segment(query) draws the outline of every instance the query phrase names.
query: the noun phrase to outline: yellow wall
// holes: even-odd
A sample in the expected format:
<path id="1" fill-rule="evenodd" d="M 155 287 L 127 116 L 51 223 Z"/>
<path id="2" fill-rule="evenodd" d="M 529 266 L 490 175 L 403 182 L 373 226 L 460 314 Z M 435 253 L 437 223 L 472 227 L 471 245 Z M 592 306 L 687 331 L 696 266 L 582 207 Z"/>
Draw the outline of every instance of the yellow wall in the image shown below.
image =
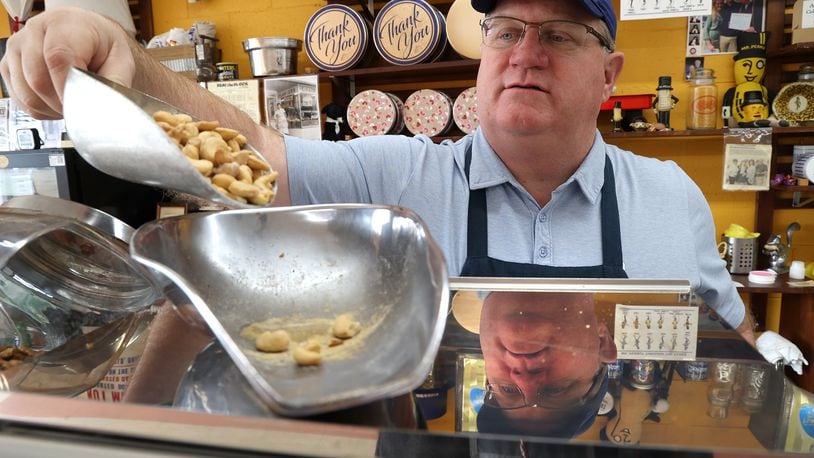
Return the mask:
<path id="1" fill-rule="evenodd" d="M 224 61 L 238 62 L 241 78 L 251 78 L 251 72 L 247 56 L 241 45 L 244 38 L 263 36 L 284 36 L 301 38 L 307 20 L 316 9 L 325 4 L 324 0 L 202 0 L 191 4 L 184 0 L 153 1 L 154 29 L 158 34 L 173 27 L 189 28 L 194 20 L 208 20 L 215 23 Z M 660 75 L 671 75 L 675 94 L 680 100 L 671 116 L 672 127 L 684 129 L 689 86 L 683 79 L 687 18 L 620 22 L 618 34 L 618 48 L 626 54 L 626 62 L 616 95 L 653 94 Z M 667 140 L 662 138 L 649 140 L 614 139 L 613 143 L 641 154 L 677 162 L 699 185 L 710 203 L 719 234 L 732 222 L 754 228 L 756 192 L 725 192 L 721 190 L 723 141 L 714 138 Z M 804 228 L 794 236 L 795 257 L 814 261 L 814 212 L 803 210 L 778 211 L 774 232 L 783 232 L 790 221 L 799 221 Z M 705 56 L 705 66 L 715 70 L 720 95 L 733 85 L 732 55 Z M 302 51 L 298 58 L 299 73 L 312 72 L 314 67 Z M 0 20 L 0 34 L 8 35 L 8 23 Z M 656 117 L 648 109 L 644 115 L 652 122 Z M 321 100 L 324 105 L 329 100 L 321 92 Z"/>
<path id="2" fill-rule="evenodd" d="M 174 27 L 188 29 L 195 20 L 207 20 L 215 24 L 223 61 L 239 63 L 240 78 L 251 78 L 252 74 L 247 54 L 242 47 L 242 40 L 253 37 L 280 36 L 302 39 L 307 20 L 317 9 L 325 4 L 325 0 L 201 0 L 191 4 L 184 0 L 163 0 L 152 2 L 155 34 L 161 33 Z M 304 51 L 298 55 L 298 73 L 315 72 L 313 66 Z"/>

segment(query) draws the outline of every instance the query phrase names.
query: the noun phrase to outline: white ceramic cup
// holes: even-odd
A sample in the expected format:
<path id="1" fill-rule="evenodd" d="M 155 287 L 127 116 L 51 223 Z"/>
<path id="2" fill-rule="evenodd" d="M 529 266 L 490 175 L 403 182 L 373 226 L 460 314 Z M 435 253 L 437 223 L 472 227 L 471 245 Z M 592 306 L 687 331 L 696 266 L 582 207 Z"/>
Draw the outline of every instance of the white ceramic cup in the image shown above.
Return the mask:
<path id="1" fill-rule="evenodd" d="M 796 260 L 791 262 L 789 273 L 789 279 L 801 280 L 805 278 L 805 265 L 803 261 Z"/>

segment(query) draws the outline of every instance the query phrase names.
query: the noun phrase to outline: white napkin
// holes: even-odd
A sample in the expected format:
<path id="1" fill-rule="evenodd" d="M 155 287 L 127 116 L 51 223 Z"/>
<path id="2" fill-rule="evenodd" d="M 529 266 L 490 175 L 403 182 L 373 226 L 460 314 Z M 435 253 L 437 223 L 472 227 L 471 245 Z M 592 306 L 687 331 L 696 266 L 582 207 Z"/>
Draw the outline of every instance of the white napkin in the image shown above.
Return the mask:
<path id="1" fill-rule="evenodd" d="M 771 363 L 776 365 L 781 362 L 785 365 L 789 365 L 798 375 L 802 375 L 802 365 L 809 365 L 799 348 L 789 340 L 772 331 L 765 331 L 756 341 L 757 349 L 766 360 Z"/>

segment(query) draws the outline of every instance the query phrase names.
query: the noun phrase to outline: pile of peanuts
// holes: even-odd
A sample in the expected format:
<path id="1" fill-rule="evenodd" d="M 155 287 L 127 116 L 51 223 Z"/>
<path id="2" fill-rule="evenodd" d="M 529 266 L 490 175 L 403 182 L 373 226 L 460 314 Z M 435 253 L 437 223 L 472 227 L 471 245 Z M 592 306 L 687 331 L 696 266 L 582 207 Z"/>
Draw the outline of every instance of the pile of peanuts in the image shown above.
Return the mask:
<path id="1" fill-rule="evenodd" d="M 19 347 L 19 348 L 4 346 L 0 346 L 0 371 L 15 367 L 19 365 L 28 357 L 36 355 L 35 352 L 25 347 Z"/>
<path id="2" fill-rule="evenodd" d="M 153 115 L 154 119 L 177 144 L 190 162 L 203 176 L 209 178 L 212 186 L 219 192 L 235 201 L 257 205 L 266 205 L 274 199 L 273 185 L 278 175 L 266 162 L 257 157 L 253 151 L 242 149 L 248 140 L 236 130 L 220 127 L 218 121 L 195 121 L 187 114 L 174 114 L 164 111 L 156 111 Z"/>

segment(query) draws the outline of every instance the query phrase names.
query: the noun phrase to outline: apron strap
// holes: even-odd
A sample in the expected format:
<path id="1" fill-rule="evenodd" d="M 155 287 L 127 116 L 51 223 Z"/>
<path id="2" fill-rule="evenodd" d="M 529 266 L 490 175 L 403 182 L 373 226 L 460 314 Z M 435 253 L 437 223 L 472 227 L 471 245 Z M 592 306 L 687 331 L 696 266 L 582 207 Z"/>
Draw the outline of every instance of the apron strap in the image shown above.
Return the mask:
<path id="1" fill-rule="evenodd" d="M 467 257 L 486 257 L 488 252 L 488 243 L 487 210 L 485 189 L 470 190 L 468 210 L 467 245 Z M 471 146 L 466 148 L 465 161 L 465 174 L 469 184 L 471 158 Z"/>

